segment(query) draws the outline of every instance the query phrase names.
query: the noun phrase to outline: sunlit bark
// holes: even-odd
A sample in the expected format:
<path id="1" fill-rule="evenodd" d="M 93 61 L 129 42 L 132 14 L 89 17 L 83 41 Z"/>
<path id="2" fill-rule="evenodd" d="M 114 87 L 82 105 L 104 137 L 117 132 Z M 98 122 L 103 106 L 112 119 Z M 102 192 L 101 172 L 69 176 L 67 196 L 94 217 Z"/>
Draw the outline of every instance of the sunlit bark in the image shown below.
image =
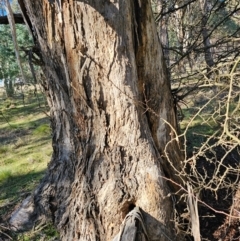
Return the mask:
<path id="1" fill-rule="evenodd" d="M 171 191 L 164 178 L 165 174 L 170 178 L 177 179 L 174 175 L 175 171 L 180 169 L 181 155 L 178 144 L 174 139 L 176 123 L 170 87 L 149 1 L 131 1 L 125 0 L 113 1 L 94 0 L 64 1 L 51 3 L 42 0 L 35 1 L 25 0 L 25 6 L 35 30 L 45 65 L 44 69 L 47 77 L 45 88 L 51 109 L 53 136 L 53 155 L 45 177 L 29 202 L 34 201 L 33 209 L 29 214 L 29 219 L 38 217 L 42 214 L 51 216 L 60 232 L 61 240 L 112 240 L 119 231 L 121 222 L 128 212 L 136 206 L 142 210 L 150 240 L 168 240 L 176 237 L 173 221 L 173 198 L 168 195 Z M 172 165 L 161 156 L 165 154 L 165 146 L 170 142 L 167 154 Z M 11 222 L 16 226 L 17 212 Z"/>

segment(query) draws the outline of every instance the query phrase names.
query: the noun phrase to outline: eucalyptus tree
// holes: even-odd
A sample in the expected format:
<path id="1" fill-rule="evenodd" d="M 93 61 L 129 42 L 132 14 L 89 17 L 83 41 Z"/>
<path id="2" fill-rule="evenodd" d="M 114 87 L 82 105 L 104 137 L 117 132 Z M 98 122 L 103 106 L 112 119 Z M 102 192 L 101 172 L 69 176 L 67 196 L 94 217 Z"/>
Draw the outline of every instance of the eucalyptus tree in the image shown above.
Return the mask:
<path id="1" fill-rule="evenodd" d="M 51 122 L 53 134 L 53 155 L 46 174 L 31 198 L 27 199 L 11 219 L 11 223 L 15 228 L 20 229 L 32 224 L 42 216 L 51 217 L 60 232 L 61 240 L 112 240 L 119 231 L 120 225 L 127 213 L 136 207 L 140 208 L 145 224 L 149 240 L 169 240 L 178 236 L 174 226 L 175 199 L 172 194 L 177 192 L 182 181 L 176 174 L 181 170 L 182 154 L 176 131 L 176 119 L 170 85 L 151 9 L 150 1 L 134 1 L 124 0 L 108 1 L 104 0 L 54 1 L 41 0 L 31 1 L 19 1 L 25 18 L 31 25 L 35 39 L 35 49 L 38 48 L 46 80 L 43 84 L 51 110 Z M 171 179 L 175 184 L 167 183 Z"/>
<path id="2" fill-rule="evenodd" d="M 174 228 L 175 199 L 174 194 L 179 191 L 179 186 L 184 184 L 179 174 L 182 169 L 181 163 L 183 159 L 180 140 L 177 135 L 176 100 L 172 96 L 169 77 L 156 31 L 150 1 L 128 1 L 124 0 L 108 1 L 81 0 L 63 1 L 45 0 L 41 1 L 19 0 L 21 11 L 34 37 L 34 44 L 31 51 L 38 55 L 38 59 L 47 79 L 42 83 L 51 109 L 51 121 L 53 133 L 53 155 L 46 174 L 33 195 L 24 202 L 22 206 L 12 217 L 11 222 L 16 229 L 29 228 L 35 221 L 43 217 L 51 218 L 60 232 L 61 240 L 112 240 L 119 230 L 121 222 L 134 207 L 140 207 L 146 227 L 146 232 L 150 240 L 166 240 L 178 238 Z M 194 61 L 202 67 L 208 50 L 215 65 L 220 59 L 224 61 L 224 55 L 216 55 L 215 48 L 220 46 L 222 50 L 226 51 L 224 40 L 228 41 L 227 35 L 220 34 L 227 24 L 235 25 L 228 32 L 232 38 L 237 39 L 239 27 L 233 17 L 237 15 L 238 2 L 233 6 L 221 6 L 218 1 L 210 1 L 208 8 L 196 0 L 187 1 L 155 1 L 155 19 L 160 21 L 160 28 L 164 36 L 160 35 L 163 44 L 169 69 L 176 71 L 175 66 L 182 65 L 185 74 L 186 66 L 194 67 Z M 213 38 L 215 32 L 220 36 L 218 40 Z M 170 24 L 175 20 L 175 26 Z M 217 21 L 213 20 L 217 16 Z"/>

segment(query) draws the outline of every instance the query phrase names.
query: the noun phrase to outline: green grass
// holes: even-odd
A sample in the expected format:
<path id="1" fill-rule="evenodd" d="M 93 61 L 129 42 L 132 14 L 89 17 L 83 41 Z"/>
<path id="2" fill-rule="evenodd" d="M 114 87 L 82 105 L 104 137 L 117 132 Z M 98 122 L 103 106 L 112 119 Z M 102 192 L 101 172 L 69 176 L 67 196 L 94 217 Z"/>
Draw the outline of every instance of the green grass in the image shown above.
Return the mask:
<path id="1" fill-rule="evenodd" d="M 211 116 L 215 106 L 215 105 L 214 101 L 213 103 L 209 102 L 199 113 L 199 108 L 200 108 L 205 104 L 201 103 L 195 103 L 191 100 L 195 98 L 192 96 L 188 99 L 190 99 L 188 107 L 184 106 L 182 110 L 184 117 L 183 121 L 180 123 L 181 133 L 185 133 L 187 142 L 187 151 L 189 155 L 192 155 L 193 151 L 198 148 L 202 146 L 202 144 L 206 141 L 208 137 L 213 135 L 215 132 L 219 130 L 219 123 L 216 122 L 217 118 L 214 121 L 212 118 L 208 118 Z M 205 97 L 206 93 L 200 93 Z"/>
<path id="2" fill-rule="evenodd" d="M 50 122 L 45 113 L 49 110 L 45 107 L 44 99 L 40 96 L 42 102 L 38 103 L 36 96 L 28 96 L 26 92 L 26 101 L 24 106 L 21 98 L 9 99 L 5 98 L 1 89 L 0 91 L 0 215 L 2 219 L 6 221 L 9 217 L 11 213 L 36 187 L 44 174 L 51 157 L 52 152 Z M 11 233 L 10 234 L 14 240 L 37 240 L 49 240 L 56 236 L 57 238 L 57 232 L 51 224 L 49 224 L 40 228 L 40 231 L 32 231 L 21 234 Z"/>
<path id="3" fill-rule="evenodd" d="M 49 124 L 43 124 L 39 126 L 34 129 L 33 134 L 36 136 L 41 136 L 39 137 L 43 136 L 47 136 L 45 135 L 49 136 L 51 132 Z"/>
<path id="4" fill-rule="evenodd" d="M 8 152 L 8 147 L 4 145 L 2 146 L 0 146 L 0 155 Z"/>
<path id="5" fill-rule="evenodd" d="M 11 178 L 12 172 L 10 169 L 7 169 L 1 168 L 0 173 L 0 184 L 3 182 L 7 180 L 9 180 L 10 176 Z"/>
<path id="6" fill-rule="evenodd" d="M 40 226 L 35 229 L 37 230 L 32 230 L 32 231 L 27 233 L 27 235 L 19 235 L 14 237 L 14 240 L 19 241 L 41 241 L 50 240 L 54 240 L 53 237 L 59 237 L 58 233 L 57 233 L 55 228 L 54 227 L 51 223 L 47 223 L 45 224 Z"/>

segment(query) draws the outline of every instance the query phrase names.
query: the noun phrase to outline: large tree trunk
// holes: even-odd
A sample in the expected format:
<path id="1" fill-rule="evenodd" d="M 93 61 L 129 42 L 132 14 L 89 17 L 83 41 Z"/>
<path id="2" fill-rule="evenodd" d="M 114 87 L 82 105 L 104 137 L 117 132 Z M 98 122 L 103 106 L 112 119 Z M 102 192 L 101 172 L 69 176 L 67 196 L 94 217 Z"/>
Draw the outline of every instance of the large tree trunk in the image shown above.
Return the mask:
<path id="1" fill-rule="evenodd" d="M 25 0 L 25 5 L 36 34 L 42 54 L 47 77 L 46 90 L 51 108 L 53 136 L 53 155 L 46 175 L 34 195 L 34 217 L 44 214 L 52 216 L 61 236 L 61 240 L 112 240 L 119 231 L 121 222 L 128 212 L 135 206 L 141 207 L 150 240 L 172 240 L 175 235 L 173 219 L 173 198 L 169 195 L 170 191 L 163 176 L 175 179 L 174 174 L 180 167 L 181 155 L 174 131 L 176 125 L 174 109 L 168 80 L 149 1 L 144 0 L 117 0 L 113 1 L 99 0 L 57 1 L 51 4 L 46 0 Z M 176 191 L 178 187 L 171 186 Z M 171 160 L 171 165 L 167 159 Z"/>

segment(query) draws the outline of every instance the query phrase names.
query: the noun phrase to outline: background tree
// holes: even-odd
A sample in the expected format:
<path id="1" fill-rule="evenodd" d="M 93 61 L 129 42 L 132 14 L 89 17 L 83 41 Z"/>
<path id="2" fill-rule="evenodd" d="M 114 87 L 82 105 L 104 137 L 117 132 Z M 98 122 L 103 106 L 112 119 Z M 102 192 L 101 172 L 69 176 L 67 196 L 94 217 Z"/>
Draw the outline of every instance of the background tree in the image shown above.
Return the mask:
<path id="1" fill-rule="evenodd" d="M 167 16 L 169 20 L 167 31 L 169 38 L 169 44 L 163 44 L 164 48 L 168 48 L 166 58 L 170 58 L 168 67 L 171 78 L 172 90 L 182 122 L 182 134 L 185 150 L 184 170 L 187 178 L 194 188 L 194 193 L 207 203 L 208 208 L 199 207 L 202 238 L 210 238 L 210 240 L 230 240 L 238 237 L 237 232 L 237 214 L 224 212 L 228 208 L 232 210 L 239 210 L 239 181 L 238 176 L 239 170 L 238 161 L 240 157 L 239 142 L 239 128 L 236 124 L 240 116 L 239 108 L 240 104 L 239 73 L 239 1 L 205 1 L 205 8 L 201 8 L 200 1 L 168 1 L 163 4 L 164 0 L 159 3 L 162 7 L 160 12 L 156 16 L 156 21 L 165 22 L 164 18 Z M 183 8 L 181 18 L 182 29 L 189 33 L 185 37 L 188 43 L 185 51 L 181 52 L 179 48 L 178 33 L 181 28 L 175 29 L 176 13 Z M 208 221 L 214 230 L 209 233 L 204 227 Z M 214 217 L 204 218 L 206 212 L 214 215 Z M 226 219 L 225 223 L 217 223 L 222 219 Z M 230 199 L 234 192 L 234 198 Z M 220 235 L 224 232 L 225 236 Z"/>
<path id="2" fill-rule="evenodd" d="M 0 49 L 0 79 L 6 79 L 11 80 L 14 84 L 17 78 L 21 78 L 21 77 L 16 59 L 15 52 L 12 40 L 11 32 L 9 26 L 7 25 L 0 25 L 0 32 L 1 36 L 0 41 L 1 42 Z M 31 82 L 33 77 L 30 71 L 29 66 L 28 56 L 26 56 L 26 52 L 22 50 L 28 50 L 32 45 L 32 40 L 26 28 L 26 26 L 17 24 L 16 26 L 17 40 L 19 45 L 20 51 L 19 50 L 21 60 L 23 64 L 23 70 L 26 76 L 28 82 Z"/>
<path id="3" fill-rule="evenodd" d="M 13 81 L 11 80 L 5 79 L 4 82 L 4 86 L 6 90 L 7 97 L 13 97 L 14 93 Z"/>
<path id="4" fill-rule="evenodd" d="M 1 55 L 0 53 L 1 59 L 1 79 L 11 78 L 19 75 L 19 71 L 17 67 L 17 64 L 15 60 L 14 48 L 13 46 L 12 39 L 10 31 L 9 26 L 4 25 L 0 25 L 1 37 L 0 39 L 1 43 L 0 47 Z"/>
<path id="5" fill-rule="evenodd" d="M 167 15 L 169 22 L 167 26 L 169 39 L 169 44 L 162 46 L 167 46 L 169 53 L 169 72 L 176 73 L 182 72 L 182 75 L 176 75 L 178 76 L 176 80 L 177 84 L 183 78 L 198 75 L 200 69 L 206 73 L 206 71 L 211 72 L 218 64 L 235 60 L 239 54 L 238 42 L 240 27 L 238 16 L 240 6 L 237 1 L 223 1 L 223 2 L 215 0 L 211 1 L 206 1 L 187 0 L 183 1 L 169 1 L 164 4 L 161 3 L 164 1 L 158 1 L 159 6 L 162 5 L 158 15 L 156 13 L 156 21 L 161 23 Z M 182 53 L 180 42 L 185 42 L 185 49 Z M 180 17 L 178 16 L 180 11 L 182 13 Z M 181 37 L 177 37 L 181 31 Z M 176 21 L 179 23 L 176 28 Z M 179 42 L 179 38 L 183 39 Z M 175 76 L 171 79 L 174 80 Z"/>

